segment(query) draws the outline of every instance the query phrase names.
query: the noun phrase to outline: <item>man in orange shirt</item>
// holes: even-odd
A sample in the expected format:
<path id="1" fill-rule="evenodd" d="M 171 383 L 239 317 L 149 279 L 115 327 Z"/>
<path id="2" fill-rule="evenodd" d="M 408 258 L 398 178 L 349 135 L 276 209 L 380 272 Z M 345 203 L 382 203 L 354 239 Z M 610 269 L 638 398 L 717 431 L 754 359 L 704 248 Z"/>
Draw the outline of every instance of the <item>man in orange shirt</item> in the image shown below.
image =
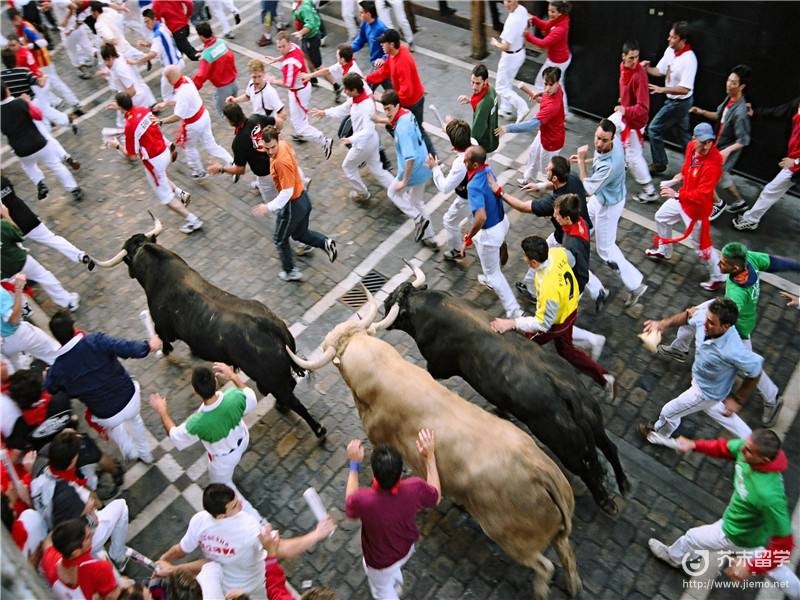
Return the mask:
<path id="1" fill-rule="evenodd" d="M 309 228 L 309 218 L 312 207 L 305 188 L 295 153 L 288 143 L 279 139 L 278 129 L 273 126 L 267 126 L 263 131 L 258 148 L 270 156 L 270 174 L 278 194 L 271 202 L 259 203 L 253 210 L 254 216 L 263 217 L 271 211 L 277 215 L 273 240 L 279 250 L 283 269 L 278 275 L 282 281 L 298 281 L 302 279 L 302 272 L 296 268 L 290 242 L 290 238 L 307 245 L 325 250 L 331 262 L 335 261 L 337 254 L 336 241 Z"/>

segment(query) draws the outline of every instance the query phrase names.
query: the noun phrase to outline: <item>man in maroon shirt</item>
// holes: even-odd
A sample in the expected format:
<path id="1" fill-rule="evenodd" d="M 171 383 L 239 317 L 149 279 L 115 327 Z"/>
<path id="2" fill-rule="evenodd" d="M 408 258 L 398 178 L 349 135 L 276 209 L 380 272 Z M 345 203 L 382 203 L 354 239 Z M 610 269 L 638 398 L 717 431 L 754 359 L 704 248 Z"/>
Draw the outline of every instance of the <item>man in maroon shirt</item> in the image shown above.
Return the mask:
<path id="1" fill-rule="evenodd" d="M 436 464 L 434 431 L 422 428 L 417 441 L 417 448 L 426 462 L 427 482 L 415 476 L 400 480 L 403 467 L 403 462 L 398 450 L 382 444 L 372 452 L 371 462 L 374 478 L 372 486 L 359 489 L 358 476 L 360 465 L 364 458 L 364 450 L 360 441 L 355 439 L 347 445 L 347 455 L 350 461 L 350 469 L 346 489 L 346 513 L 349 518 L 362 520 L 361 536 L 364 566 L 373 599 L 392 600 L 398 599 L 403 580 L 401 569 L 411 556 L 419 534 L 416 524 L 416 514 L 421 507 L 433 508 L 441 499 L 441 488 Z"/>
<path id="2" fill-rule="evenodd" d="M 156 17 L 164 23 L 172 34 L 176 45 L 181 52 L 193 61 L 199 60 L 199 54 L 196 49 L 192 46 L 188 39 L 190 34 L 189 23 L 189 18 L 193 12 L 193 2 L 190 0 L 153 0 L 152 9 Z"/>

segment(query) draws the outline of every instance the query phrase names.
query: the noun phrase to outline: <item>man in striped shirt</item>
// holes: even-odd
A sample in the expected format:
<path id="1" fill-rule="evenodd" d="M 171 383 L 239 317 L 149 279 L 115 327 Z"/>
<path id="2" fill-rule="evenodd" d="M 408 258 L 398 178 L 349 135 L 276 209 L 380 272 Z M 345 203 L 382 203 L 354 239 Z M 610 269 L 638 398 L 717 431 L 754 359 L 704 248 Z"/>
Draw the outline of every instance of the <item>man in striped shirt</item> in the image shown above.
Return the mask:
<path id="1" fill-rule="evenodd" d="M 170 31 L 161 21 L 156 18 L 153 10 L 148 8 L 141 12 L 145 26 L 152 33 L 152 40 L 150 44 L 140 40 L 137 45 L 147 53 L 137 60 L 129 62 L 136 65 L 146 63 L 157 57 L 164 67 L 160 82 L 162 102 L 173 100 L 174 95 L 174 87 L 166 78 L 166 68 L 175 65 L 182 73 L 185 67 L 183 56 L 178 48 Z"/>

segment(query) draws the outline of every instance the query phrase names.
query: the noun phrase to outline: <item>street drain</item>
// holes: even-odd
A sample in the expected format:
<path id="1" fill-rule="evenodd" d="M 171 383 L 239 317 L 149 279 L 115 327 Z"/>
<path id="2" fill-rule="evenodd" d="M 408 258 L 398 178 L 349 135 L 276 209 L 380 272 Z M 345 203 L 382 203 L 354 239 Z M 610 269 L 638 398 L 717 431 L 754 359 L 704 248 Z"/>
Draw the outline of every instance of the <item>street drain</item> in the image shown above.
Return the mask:
<path id="1" fill-rule="evenodd" d="M 387 277 L 375 270 L 371 270 L 362 278 L 361 283 L 355 286 L 340 297 L 340 301 L 351 309 L 356 310 L 360 308 L 366 303 L 367 299 L 361 284 L 369 290 L 373 294 L 380 290 L 387 281 Z"/>

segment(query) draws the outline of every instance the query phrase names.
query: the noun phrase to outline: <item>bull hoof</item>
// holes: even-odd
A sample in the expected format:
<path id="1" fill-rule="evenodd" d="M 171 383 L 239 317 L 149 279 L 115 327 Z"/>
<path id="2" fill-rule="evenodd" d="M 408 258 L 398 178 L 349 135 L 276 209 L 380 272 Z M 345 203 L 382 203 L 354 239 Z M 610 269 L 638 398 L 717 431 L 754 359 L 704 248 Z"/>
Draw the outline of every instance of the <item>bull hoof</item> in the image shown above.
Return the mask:
<path id="1" fill-rule="evenodd" d="M 620 491 L 624 497 L 628 497 L 632 491 L 632 485 L 630 481 L 626 479 L 619 485 Z"/>
<path id="2" fill-rule="evenodd" d="M 608 515 L 614 517 L 618 516 L 622 511 L 624 509 L 625 503 L 624 499 L 620 496 L 609 496 L 599 507 Z"/>
<path id="3" fill-rule="evenodd" d="M 275 405 L 275 409 L 281 413 L 283 414 L 287 414 L 290 410 L 288 406 L 284 403 L 276 400 Z"/>
<path id="4" fill-rule="evenodd" d="M 327 430 L 324 426 L 320 425 L 319 424 L 318 430 L 317 428 L 314 432 L 319 442 L 320 442 L 324 441 L 327 435 Z"/>

